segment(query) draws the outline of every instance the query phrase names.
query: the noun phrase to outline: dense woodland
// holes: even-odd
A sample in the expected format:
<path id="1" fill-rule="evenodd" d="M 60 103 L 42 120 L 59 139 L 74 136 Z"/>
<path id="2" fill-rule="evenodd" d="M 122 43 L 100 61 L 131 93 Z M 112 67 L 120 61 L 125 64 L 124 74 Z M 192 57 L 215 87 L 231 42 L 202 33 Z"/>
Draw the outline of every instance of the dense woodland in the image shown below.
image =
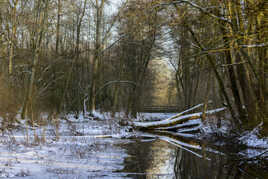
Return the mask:
<path id="1" fill-rule="evenodd" d="M 237 130 L 250 129 L 263 122 L 263 133 L 268 135 L 268 4 L 266 0 L 138 0 L 125 0 L 121 2 L 112 0 L 0 0 L 0 114 L 5 120 L 12 122 L 18 114 L 22 119 L 27 118 L 36 121 L 41 111 L 51 114 L 89 112 L 99 109 L 105 111 L 122 111 L 135 117 L 144 105 L 153 105 L 153 81 L 160 76 L 149 67 L 152 60 L 162 60 L 166 62 L 172 72 L 172 82 L 167 87 L 170 92 L 173 103 L 181 109 L 185 109 L 199 103 L 205 103 L 206 109 L 209 99 L 213 101 L 212 106 L 226 106 L 230 115 L 230 119 Z"/>

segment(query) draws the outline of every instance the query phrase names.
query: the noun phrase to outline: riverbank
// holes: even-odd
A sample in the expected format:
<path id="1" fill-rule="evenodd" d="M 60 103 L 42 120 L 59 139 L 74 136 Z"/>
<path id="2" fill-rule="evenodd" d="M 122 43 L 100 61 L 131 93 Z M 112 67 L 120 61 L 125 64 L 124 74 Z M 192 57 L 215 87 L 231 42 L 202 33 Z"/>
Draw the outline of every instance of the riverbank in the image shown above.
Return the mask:
<path id="1" fill-rule="evenodd" d="M 205 173 L 200 171 L 208 171 L 213 170 L 218 171 L 222 163 L 228 166 L 224 171 L 224 176 L 230 175 L 235 177 L 236 173 L 232 173 L 228 174 L 227 169 L 231 163 L 236 171 L 243 170 L 247 167 L 253 168 L 250 173 L 251 177 L 248 177 L 247 173 L 241 174 L 241 178 L 254 178 L 252 173 L 258 172 L 261 176 L 266 176 L 265 169 L 267 160 L 263 160 L 267 157 L 267 139 L 262 139 L 258 138 L 258 130 L 243 136 L 240 140 L 245 143 L 244 147 L 236 151 L 228 149 L 224 143 L 229 143 L 221 138 L 216 138 L 211 125 L 205 124 L 204 128 L 207 132 L 206 135 L 197 134 L 196 138 L 170 133 L 163 133 L 143 132 L 134 130 L 128 126 L 121 126 L 119 118 L 103 118 L 101 113 L 98 113 L 100 120 L 93 120 L 80 114 L 77 120 L 73 115 L 63 116 L 68 120 L 60 119 L 57 125 L 52 122 L 44 126 L 29 127 L 23 120 L 20 125 L 12 130 L 3 132 L 0 138 L 0 177 L 7 177 L 18 178 L 22 177 L 31 178 L 126 178 L 175 178 L 179 175 L 186 175 L 194 177 L 200 176 L 206 178 Z M 187 161 L 193 161 L 197 162 L 189 164 L 192 169 L 186 170 L 179 172 L 177 166 L 181 162 L 182 167 L 187 167 Z M 140 116 L 138 120 L 152 120 L 155 114 L 145 114 Z M 208 140 L 208 134 L 214 137 L 215 141 Z M 163 119 L 174 114 L 162 114 Z M 218 164 L 215 166 L 211 165 L 213 162 Z M 207 165 L 202 167 L 201 163 L 205 163 Z M 222 131 L 224 131 L 224 125 L 222 125 Z M 194 168 L 200 168 L 194 172 Z M 180 155 L 181 160 L 177 160 Z M 161 118 L 161 114 L 157 116 Z"/>

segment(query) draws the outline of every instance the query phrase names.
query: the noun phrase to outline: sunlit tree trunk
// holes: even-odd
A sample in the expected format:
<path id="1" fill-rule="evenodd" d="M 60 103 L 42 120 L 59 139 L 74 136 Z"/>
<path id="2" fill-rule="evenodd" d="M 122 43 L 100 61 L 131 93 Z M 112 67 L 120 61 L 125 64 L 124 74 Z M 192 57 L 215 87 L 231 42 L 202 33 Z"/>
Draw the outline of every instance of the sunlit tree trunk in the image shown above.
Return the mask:
<path id="1" fill-rule="evenodd" d="M 16 12 L 17 8 L 18 0 L 14 0 L 16 1 L 12 1 L 11 10 L 11 24 L 12 28 L 10 40 L 9 44 L 10 46 L 9 63 L 9 74 L 11 75 L 13 72 L 13 66 L 14 50 L 16 38 L 17 25 L 16 24 L 17 15 Z"/>

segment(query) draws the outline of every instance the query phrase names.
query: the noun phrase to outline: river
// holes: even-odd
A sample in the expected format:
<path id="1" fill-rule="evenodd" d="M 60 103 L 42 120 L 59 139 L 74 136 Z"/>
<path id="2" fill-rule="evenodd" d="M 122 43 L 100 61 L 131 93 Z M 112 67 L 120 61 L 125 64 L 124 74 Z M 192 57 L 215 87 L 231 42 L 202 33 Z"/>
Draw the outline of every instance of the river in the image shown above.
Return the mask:
<path id="1" fill-rule="evenodd" d="M 116 121 L 110 120 L 88 120 L 69 122 L 61 122 L 57 129 L 52 125 L 33 130 L 28 130 L 29 139 L 25 143 L 26 137 L 26 133 L 21 130 L 14 131 L 12 134 L 4 134 L 0 139 L 0 177 L 25 178 L 77 178 L 112 179 L 116 178 L 149 179 L 219 179 L 223 178 L 234 179 L 268 178 L 267 172 L 262 168 L 265 164 L 254 161 L 245 161 L 239 154 L 235 154 L 226 150 L 222 150 L 218 147 L 208 145 L 189 139 L 178 136 L 172 136 L 165 134 L 148 133 L 137 131 L 133 131 L 128 128 L 119 126 Z"/>

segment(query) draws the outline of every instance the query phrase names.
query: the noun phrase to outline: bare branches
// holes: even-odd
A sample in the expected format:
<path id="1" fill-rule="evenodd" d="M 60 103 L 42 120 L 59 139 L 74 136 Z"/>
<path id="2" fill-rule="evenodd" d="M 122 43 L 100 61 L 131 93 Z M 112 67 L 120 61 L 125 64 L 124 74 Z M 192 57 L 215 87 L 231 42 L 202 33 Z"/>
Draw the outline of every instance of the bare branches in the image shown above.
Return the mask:
<path id="1" fill-rule="evenodd" d="M 110 81 L 106 83 L 101 87 L 100 88 L 96 93 L 96 96 L 104 89 L 110 85 L 113 84 L 119 83 L 120 85 L 120 83 L 123 84 L 128 84 L 134 86 L 138 85 L 134 82 L 132 81 Z"/>
<path id="2" fill-rule="evenodd" d="M 198 10 L 202 13 L 214 18 L 221 21 L 226 23 L 231 24 L 231 21 L 228 19 L 222 16 L 220 16 L 216 15 L 211 12 L 208 11 L 209 8 L 207 7 L 204 8 L 189 0 L 178 0 L 176 1 L 177 0 L 167 3 L 161 3 L 156 6 L 156 7 L 159 6 L 176 5 L 181 4 L 185 4 L 189 5 L 193 8 L 197 9 Z"/>

